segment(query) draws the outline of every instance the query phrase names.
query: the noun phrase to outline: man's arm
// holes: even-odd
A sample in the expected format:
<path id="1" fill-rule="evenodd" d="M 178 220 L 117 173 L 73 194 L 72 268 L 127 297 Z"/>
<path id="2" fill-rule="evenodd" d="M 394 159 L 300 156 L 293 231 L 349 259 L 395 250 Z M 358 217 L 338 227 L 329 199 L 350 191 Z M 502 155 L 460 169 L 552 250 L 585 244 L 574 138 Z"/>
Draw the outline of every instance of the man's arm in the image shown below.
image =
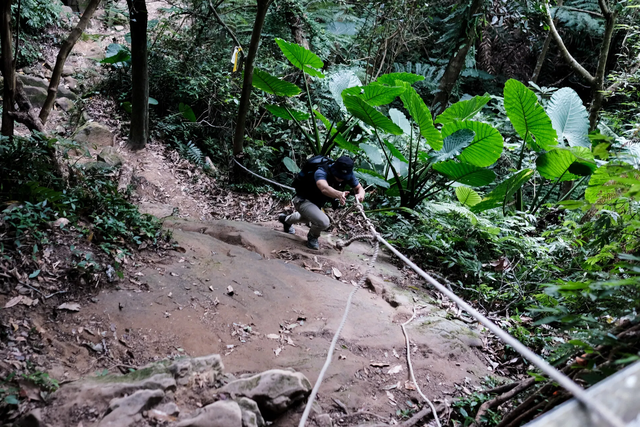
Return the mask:
<path id="1" fill-rule="evenodd" d="M 359 184 L 353 189 L 356 197 L 359 202 L 363 202 L 365 195 L 365 189 L 361 186 L 363 185 Z"/>
<path id="2" fill-rule="evenodd" d="M 326 180 L 319 179 L 321 180 L 316 181 L 316 185 L 320 190 L 322 194 L 330 198 L 337 199 L 339 200 L 340 204 L 344 205 L 346 202 L 346 196 L 350 193 L 347 191 L 339 191 L 330 186 Z"/>

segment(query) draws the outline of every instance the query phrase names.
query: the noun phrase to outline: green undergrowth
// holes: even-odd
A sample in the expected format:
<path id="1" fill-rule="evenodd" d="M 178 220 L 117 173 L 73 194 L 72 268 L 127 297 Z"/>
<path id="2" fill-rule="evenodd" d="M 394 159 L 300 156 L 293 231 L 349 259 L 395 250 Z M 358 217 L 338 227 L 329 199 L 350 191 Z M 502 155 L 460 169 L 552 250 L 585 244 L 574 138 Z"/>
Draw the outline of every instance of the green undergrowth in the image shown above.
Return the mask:
<path id="1" fill-rule="evenodd" d="M 58 141 L 40 134 L 27 138 L 15 137 L 12 142 L 7 139 L 0 140 L 0 161 L 4 172 L 0 178 L 0 201 L 3 205 L 0 219 L 4 237 L 0 245 L 0 252 L 6 255 L 16 250 L 36 253 L 38 245 L 53 243 L 52 234 L 57 229 L 67 230 L 75 239 L 96 247 L 117 262 L 131 254 L 133 250 L 141 245 L 149 246 L 166 240 L 169 236 L 161 230 L 161 223 L 150 215 L 143 214 L 117 190 L 116 171 L 109 168 L 85 168 L 77 164 L 71 164 L 68 182 L 63 179 L 58 171 L 59 167 L 53 159 L 55 147 L 61 147 L 65 150 L 82 150 L 79 146 L 67 141 Z M 79 252 L 71 245 L 70 252 L 80 258 L 81 268 L 92 262 L 91 256 Z"/>

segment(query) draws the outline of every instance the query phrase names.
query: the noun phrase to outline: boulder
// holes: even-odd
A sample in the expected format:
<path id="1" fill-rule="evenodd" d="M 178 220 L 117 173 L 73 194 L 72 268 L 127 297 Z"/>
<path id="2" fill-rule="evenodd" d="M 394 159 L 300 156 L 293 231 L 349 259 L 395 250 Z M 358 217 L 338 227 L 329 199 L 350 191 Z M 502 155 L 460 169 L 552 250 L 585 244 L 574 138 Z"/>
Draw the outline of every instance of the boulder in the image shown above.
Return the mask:
<path id="1" fill-rule="evenodd" d="M 242 411 L 237 402 L 230 400 L 218 401 L 203 408 L 202 412 L 195 417 L 181 421 L 175 427 L 243 427 Z"/>
<path id="2" fill-rule="evenodd" d="M 256 402 L 250 399 L 245 397 L 241 397 L 236 400 L 240 408 L 242 413 L 242 417 L 243 427 L 265 427 L 265 422 L 261 414 L 258 406 Z"/>
<path id="3" fill-rule="evenodd" d="M 81 90 L 78 83 L 76 79 L 72 77 L 65 77 L 64 80 L 65 85 L 68 86 L 69 90 L 70 90 L 76 94 L 81 92 Z"/>
<path id="4" fill-rule="evenodd" d="M 58 88 L 57 93 L 57 97 L 62 97 L 70 99 L 74 101 L 77 100 L 77 96 L 71 89 L 66 87 L 63 85 L 59 85 Z"/>
<path id="5" fill-rule="evenodd" d="M 95 122 L 88 122 L 79 129 L 72 138 L 79 143 L 85 143 L 100 147 L 112 146 L 113 140 L 113 135 L 110 129 L 105 125 Z"/>
<path id="6" fill-rule="evenodd" d="M 71 76 L 75 74 L 75 71 L 73 67 L 68 65 L 63 66 L 63 70 L 61 76 L 63 77 L 67 77 Z"/>
<path id="7" fill-rule="evenodd" d="M 68 112 L 73 109 L 74 105 L 75 106 L 74 102 L 67 98 L 63 97 L 56 99 L 56 105 L 63 110 L 63 111 Z"/>
<path id="8" fill-rule="evenodd" d="M 197 375 L 200 381 L 204 380 L 211 384 L 215 382 L 221 374 L 224 368 L 219 354 L 215 354 L 206 356 L 194 358 L 184 358 L 176 360 L 173 364 L 169 366 L 168 370 L 174 377 L 178 385 L 186 385 L 192 382 L 193 378 Z"/>
<path id="9" fill-rule="evenodd" d="M 37 108 L 42 108 L 43 105 L 47 97 L 47 90 L 43 88 L 39 87 L 31 86 L 24 86 L 24 91 L 32 105 Z"/>
<path id="10" fill-rule="evenodd" d="M 170 217 L 174 215 L 174 211 L 178 208 L 168 204 L 145 202 L 141 202 L 139 205 L 139 211 L 140 213 L 152 215 L 160 219 Z"/>
<path id="11" fill-rule="evenodd" d="M 97 156 L 97 161 L 106 163 L 112 167 L 122 166 L 123 160 L 121 156 L 119 155 L 114 147 L 108 146 L 109 147 L 104 147 L 101 151 Z"/>
<path id="12" fill-rule="evenodd" d="M 286 411 L 289 407 L 308 396 L 311 390 L 311 383 L 302 373 L 283 370 L 273 369 L 250 377 L 237 380 L 230 383 L 221 388 L 219 391 L 231 394 L 233 396 L 242 396 L 247 397 L 253 400 L 257 403 L 264 418 L 268 420 L 273 420 L 280 414 Z"/>
<path id="13" fill-rule="evenodd" d="M 318 427 L 333 427 L 332 419 L 331 418 L 329 414 L 319 414 L 321 415 L 317 415 L 314 419 Z"/>
<path id="14" fill-rule="evenodd" d="M 40 88 L 47 90 L 49 86 L 49 82 L 45 79 L 26 74 L 16 74 L 17 78 L 21 81 L 26 91 L 26 87 L 28 86 Z"/>
<path id="15" fill-rule="evenodd" d="M 164 397 L 164 392 L 161 390 L 140 390 L 128 396 L 114 399 L 109 403 L 109 413 L 99 422 L 99 427 L 126 427 L 134 425 L 138 425 L 141 420 L 141 412 L 153 406 L 161 401 Z"/>

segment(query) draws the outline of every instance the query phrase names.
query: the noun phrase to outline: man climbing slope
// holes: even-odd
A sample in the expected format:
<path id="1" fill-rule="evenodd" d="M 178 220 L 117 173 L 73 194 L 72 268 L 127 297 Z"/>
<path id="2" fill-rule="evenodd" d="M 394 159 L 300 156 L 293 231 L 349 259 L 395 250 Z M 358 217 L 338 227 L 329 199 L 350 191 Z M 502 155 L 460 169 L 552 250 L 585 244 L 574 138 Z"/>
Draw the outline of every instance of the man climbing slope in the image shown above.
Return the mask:
<path id="1" fill-rule="evenodd" d="M 349 156 L 341 156 L 334 162 L 324 156 L 315 156 L 308 160 L 306 165 L 296 178 L 294 184 L 296 195 L 293 200 L 296 211 L 292 215 L 280 214 L 278 219 L 283 225 L 284 231 L 292 234 L 296 233 L 292 225 L 301 222 L 310 222 L 310 230 L 307 236 L 307 247 L 317 250 L 319 246 L 318 239 L 323 231 L 329 227 L 330 221 L 328 217 L 321 209 L 324 205 L 337 199 L 338 203 L 344 205 L 349 192 L 344 190 L 346 185 L 350 186 L 358 201 L 363 202 L 366 192 L 353 173 L 354 162 Z"/>

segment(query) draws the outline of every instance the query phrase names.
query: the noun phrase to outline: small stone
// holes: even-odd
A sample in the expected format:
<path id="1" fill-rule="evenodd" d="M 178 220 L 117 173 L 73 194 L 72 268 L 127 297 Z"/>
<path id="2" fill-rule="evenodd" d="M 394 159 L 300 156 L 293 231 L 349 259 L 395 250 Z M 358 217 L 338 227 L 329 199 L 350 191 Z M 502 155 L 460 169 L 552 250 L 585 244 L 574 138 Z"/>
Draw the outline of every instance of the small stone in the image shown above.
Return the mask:
<path id="1" fill-rule="evenodd" d="M 97 156 L 97 161 L 106 163 L 112 167 L 116 167 L 120 166 L 124 163 L 122 157 L 117 153 L 116 148 L 109 146 L 103 148 Z"/>
<path id="2" fill-rule="evenodd" d="M 71 90 L 63 85 L 59 85 L 57 91 L 57 97 L 66 98 L 73 100 L 77 100 L 77 95 Z"/>
<path id="3" fill-rule="evenodd" d="M 318 415 L 315 417 L 315 421 L 318 427 L 333 427 L 332 419 L 331 418 L 329 414 L 320 414 L 322 415 Z"/>
<path id="4" fill-rule="evenodd" d="M 219 390 L 234 395 L 247 397 L 255 401 L 258 405 L 263 416 L 267 420 L 273 420 L 280 414 L 286 411 L 289 407 L 308 396 L 311 390 L 311 383 L 302 373 L 283 370 L 273 369 L 250 377 L 237 380 L 226 385 Z"/>
<path id="5" fill-rule="evenodd" d="M 63 77 L 67 77 L 72 75 L 75 74 L 75 71 L 73 67 L 66 65 L 63 67 L 62 76 Z"/>
<path id="6" fill-rule="evenodd" d="M 111 412 L 104 417 L 99 424 L 99 427 L 126 427 L 136 425 L 137 421 L 136 415 L 160 402 L 164 397 L 164 392 L 161 390 L 139 390 L 129 396 L 112 400 L 109 405 L 109 409 Z"/>
<path id="7" fill-rule="evenodd" d="M 95 122 L 88 122 L 77 131 L 73 138 L 77 143 L 85 143 L 101 147 L 112 146 L 113 140 L 113 134 L 109 128 L 106 125 Z"/>
<path id="8" fill-rule="evenodd" d="M 64 80 L 65 84 L 72 92 L 76 93 L 80 92 L 80 88 L 76 79 L 72 77 L 66 77 Z"/>
<path id="9" fill-rule="evenodd" d="M 114 25 L 114 29 L 117 31 L 122 31 L 124 30 L 124 26 L 120 25 L 116 25 L 115 27 Z"/>
<path id="10" fill-rule="evenodd" d="M 258 406 L 256 402 L 246 397 L 242 397 L 236 400 L 242 411 L 242 415 L 243 427 L 261 427 L 265 426 L 265 422 L 261 414 Z"/>
<path id="11" fill-rule="evenodd" d="M 63 111 L 68 112 L 73 109 L 75 105 L 73 101 L 72 101 L 67 98 L 62 97 L 57 99 L 56 100 L 56 105 L 60 107 Z"/>
<path id="12" fill-rule="evenodd" d="M 218 401 L 212 404 L 205 406 L 200 414 L 193 418 L 184 420 L 177 424 L 176 427 L 243 427 L 242 413 L 239 405 L 234 401 L 228 399 L 223 401 Z"/>

